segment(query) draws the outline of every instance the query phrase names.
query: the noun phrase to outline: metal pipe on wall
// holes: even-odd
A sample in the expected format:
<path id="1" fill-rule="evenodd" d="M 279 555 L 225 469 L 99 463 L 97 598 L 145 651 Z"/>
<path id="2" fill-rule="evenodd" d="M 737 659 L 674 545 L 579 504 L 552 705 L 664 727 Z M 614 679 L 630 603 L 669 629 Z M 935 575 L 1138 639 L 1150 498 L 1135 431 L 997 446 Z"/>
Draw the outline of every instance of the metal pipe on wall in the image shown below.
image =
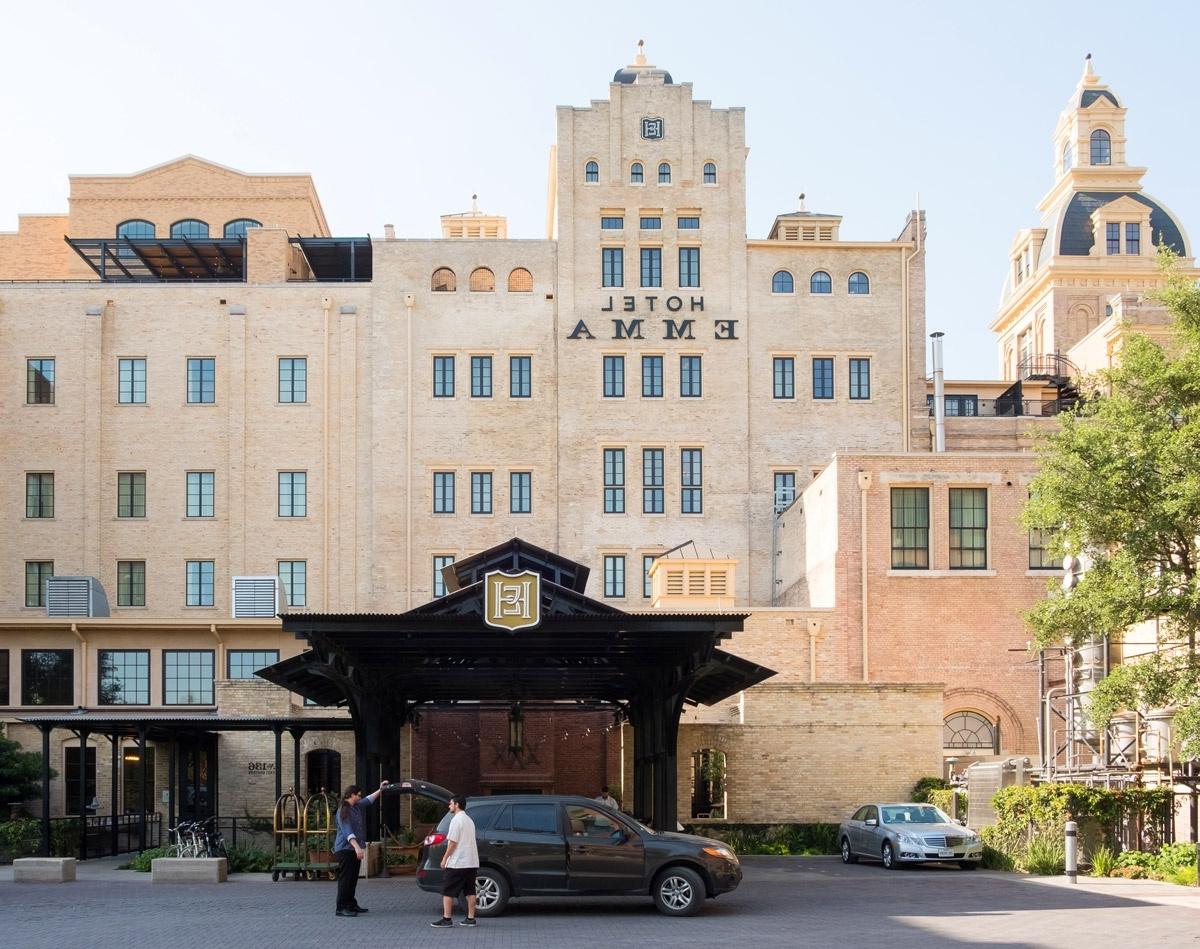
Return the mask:
<path id="1" fill-rule="evenodd" d="M 934 404 L 935 431 L 934 450 L 939 453 L 945 451 L 945 415 L 944 392 L 943 346 L 942 341 L 945 334 L 939 331 L 931 334 L 934 392 L 933 400 Z"/>

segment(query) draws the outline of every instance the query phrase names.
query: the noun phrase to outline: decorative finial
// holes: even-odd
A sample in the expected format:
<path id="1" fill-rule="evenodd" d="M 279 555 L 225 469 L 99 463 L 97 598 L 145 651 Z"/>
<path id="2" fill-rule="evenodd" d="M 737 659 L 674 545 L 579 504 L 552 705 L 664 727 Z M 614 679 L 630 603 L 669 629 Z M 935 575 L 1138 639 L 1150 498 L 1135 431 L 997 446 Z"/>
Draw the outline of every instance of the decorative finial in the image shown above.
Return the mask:
<path id="1" fill-rule="evenodd" d="M 1084 76 L 1084 80 L 1094 80 L 1096 77 L 1093 68 L 1092 55 L 1089 51 L 1085 57 Z"/>
<path id="2" fill-rule="evenodd" d="M 644 51 L 644 40 L 639 39 L 637 46 L 637 52 L 635 58 L 635 64 L 641 66 L 646 65 L 646 59 Z"/>
<path id="3" fill-rule="evenodd" d="M 805 200 L 806 196 L 804 192 L 799 195 L 799 209 L 802 213 L 806 210 L 805 205 Z"/>
<path id="4" fill-rule="evenodd" d="M 478 195 L 473 193 L 472 198 L 472 213 L 478 213 L 478 209 L 477 202 Z"/>

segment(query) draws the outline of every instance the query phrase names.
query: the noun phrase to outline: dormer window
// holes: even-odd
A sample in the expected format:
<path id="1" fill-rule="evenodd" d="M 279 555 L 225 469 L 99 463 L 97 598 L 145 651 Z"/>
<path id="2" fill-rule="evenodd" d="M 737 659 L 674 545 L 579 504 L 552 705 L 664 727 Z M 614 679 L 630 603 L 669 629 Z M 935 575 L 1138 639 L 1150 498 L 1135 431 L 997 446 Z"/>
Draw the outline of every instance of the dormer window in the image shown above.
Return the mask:
<path id="1" fill-rule="evenodd" d="M 1132 222 L 1109 222 L 1105 224 L 1106 238 L 1106 254 L 1140 256 L 1140 246 L 1141 224 Z M 1124 245 L 1122 248 L 1122 230 L 1124 234 Z"/>
<path id="2" fill-rule="evenodd" d="M 1090 141 L 1091 165 L 1111 165 L 1111 139 L 1109 133 L 1102 129 L 1097 129 L 1091 133 Z"/>

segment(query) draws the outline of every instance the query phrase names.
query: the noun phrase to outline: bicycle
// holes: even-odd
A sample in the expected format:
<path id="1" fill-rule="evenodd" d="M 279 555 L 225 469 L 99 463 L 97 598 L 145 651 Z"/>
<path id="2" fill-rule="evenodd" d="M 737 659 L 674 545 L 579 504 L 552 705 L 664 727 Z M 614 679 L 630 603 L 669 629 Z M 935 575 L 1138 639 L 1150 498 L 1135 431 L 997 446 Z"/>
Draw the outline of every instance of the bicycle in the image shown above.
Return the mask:
<path id="1" fill-rule="evenodd" d="M 199 826 L 196 822 L 180 821 L 177 826 L 168 829 L 168 833 L 174 836 L 174 842 L 167 847 L 168 857 L 189 858 L 201 856 L 202 852 L 200 837 L 198 832 Z"/>

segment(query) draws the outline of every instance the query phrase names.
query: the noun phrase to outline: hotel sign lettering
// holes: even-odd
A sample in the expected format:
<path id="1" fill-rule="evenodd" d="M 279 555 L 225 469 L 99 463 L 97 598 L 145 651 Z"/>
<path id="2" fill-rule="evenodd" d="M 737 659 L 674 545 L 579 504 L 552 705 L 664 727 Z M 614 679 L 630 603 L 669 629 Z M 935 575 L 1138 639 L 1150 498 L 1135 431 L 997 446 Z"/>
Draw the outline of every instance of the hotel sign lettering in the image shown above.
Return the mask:
<path id="1" fill-rule="evenodd" d="M 674 295 L 663 298 L 655 295 L 610 297 L 599 309 L 602 314 L 615 312 L 657 314 L 653 317 L 607 318 L 612 328 L 608 338 L 642 340 L 648 338 L 695 340 L 699 331 L 696 317 L 690 316 L 669 317 L 661 314 L 664 310 L 668 313 L 695 313 L 704 311 L 704 296 L 683 297 Z M 737 340 L 737 319 L 713 319 L 711 323 L 714 340 Z M 586 320 L 579 319 L 566 339 L 597 339 Z"/>
<path id="2" fill-rule="evenodd" d="M 513 632 L 539 625 L 541 604 L 540 589 L 540 574 L 528 570 L 518 574 L 511 574 L 500 571 L 492 571 L 485 574 L 484 591 L 484 621 L 488 626 Z"/>

